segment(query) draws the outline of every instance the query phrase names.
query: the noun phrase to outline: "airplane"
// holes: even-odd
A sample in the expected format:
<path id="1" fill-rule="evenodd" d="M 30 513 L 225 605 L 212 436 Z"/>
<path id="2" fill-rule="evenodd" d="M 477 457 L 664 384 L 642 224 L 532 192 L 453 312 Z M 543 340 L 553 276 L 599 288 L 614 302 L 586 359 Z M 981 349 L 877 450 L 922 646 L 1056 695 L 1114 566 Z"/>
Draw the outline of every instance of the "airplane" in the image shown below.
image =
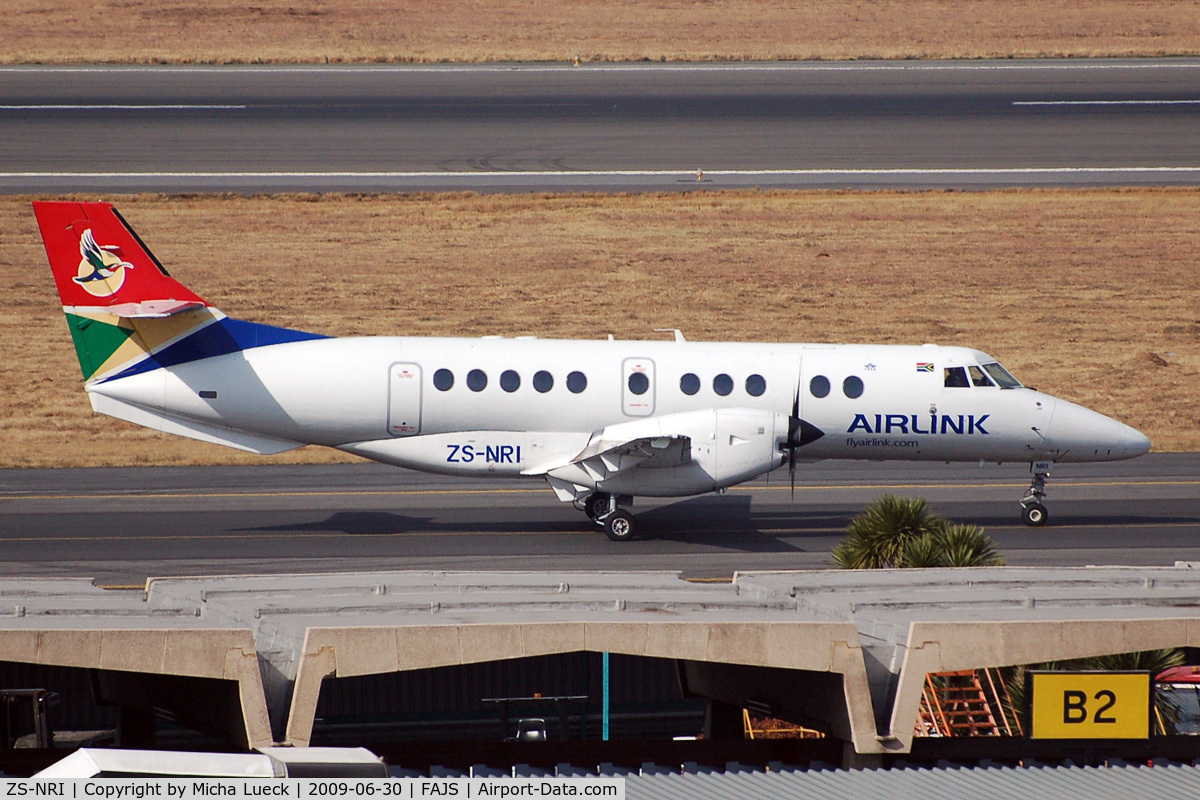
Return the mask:
<path id="1" fill-rule="evenodd" d="M 165 432 L 267 455 L 318 444 L 387 464 L 449 475 L 528 477 L 546 481 L 561 501 L 574 503 L 615 542 L 635 538 L 637 523 L 630 509 L 634 497 L 680 497 L 717 492 L 787 466 L 794 494 L 796 465 L 827 459 L 931 461 L 1029 462 L 1032 482 L 1020 502 L 1022 520 L 1032 527 L 1047 523 L 1046 482 L 1055 463 L 1120 460 L 1146 454 L 1152 443 L 1136 429 L 1068 401 L 1023 386 L 995 358 L 966 346 L 694 342 L 676 331 L 673 340 L 561 340 L 518 338 L 333 337 L 230 318 L 170 276 L 111 203 L 44 201 L 33 206 L 94 411 Z"/>

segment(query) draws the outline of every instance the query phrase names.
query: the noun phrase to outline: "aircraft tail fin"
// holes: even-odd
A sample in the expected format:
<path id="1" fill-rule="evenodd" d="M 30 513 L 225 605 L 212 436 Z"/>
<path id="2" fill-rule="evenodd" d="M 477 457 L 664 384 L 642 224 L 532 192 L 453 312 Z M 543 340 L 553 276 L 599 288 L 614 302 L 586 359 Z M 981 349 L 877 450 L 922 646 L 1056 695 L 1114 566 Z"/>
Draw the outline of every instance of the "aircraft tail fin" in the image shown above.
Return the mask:
<path id="1" fill-rule="evenodd" d="M 253 347 L 321 336 L 230 319 L 172 277 L 110 203 L 49 201 L 32 203 L 85 381 L 105 380 Z"/>
<path id="2" fill-rule="evenodd" d="M 121 317 L 165 316 L 179 311 L 168 307 L 157 310 L 139 309 L 138 305 L 171 303 L 205 308 L 209 304 L 172 278 L 111 204 L 99 202 L 33 202 L 33 206 L 47 254 L 64 307 L 101 309 Z"/>

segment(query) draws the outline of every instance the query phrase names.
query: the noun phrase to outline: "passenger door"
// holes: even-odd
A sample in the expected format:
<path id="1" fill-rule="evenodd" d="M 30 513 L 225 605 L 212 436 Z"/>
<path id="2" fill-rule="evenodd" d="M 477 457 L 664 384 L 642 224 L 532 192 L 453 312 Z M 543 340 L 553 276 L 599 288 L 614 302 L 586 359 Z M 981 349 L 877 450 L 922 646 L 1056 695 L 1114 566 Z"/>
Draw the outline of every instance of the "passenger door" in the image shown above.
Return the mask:
<path id="1" fill-rule="evenodd" d="M 414 363 L 401 363 L 392 364 L 389 370 L 389 386 L 387 428 L 390 435 L 399 437 L 419 435 L 421 425 L 422 373 L 420 366 Z"/>

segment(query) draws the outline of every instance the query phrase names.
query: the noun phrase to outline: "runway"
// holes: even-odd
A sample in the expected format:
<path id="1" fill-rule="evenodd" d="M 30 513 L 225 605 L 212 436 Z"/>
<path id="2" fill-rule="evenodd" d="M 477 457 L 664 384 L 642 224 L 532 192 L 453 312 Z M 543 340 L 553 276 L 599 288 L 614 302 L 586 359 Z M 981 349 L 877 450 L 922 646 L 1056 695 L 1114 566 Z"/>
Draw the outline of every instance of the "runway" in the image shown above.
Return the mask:
<path id="1" fill-rule="evenodd" d="M 0 190 L 8 193 L 174 191 L 372 191 L 468 189 L 482 191 L 705 189 L 732 187 L 958 187 L 1200 184 L 1200 59 L 1116 61 L 881 62 L 753 64 L 550 65 L 307 67 L 2 67 L 0 76 Z"/>
<path id="2" fill-rule="evenodd" d="M 1017 502 L 1028 482 L 1027 465 L 969 465 L 827 462 L 800 465 L 794 503 L 783 472 L 726 493 L 673 502 L 638 500 L 641 539 L 614 544 L 569 505 L 560 504 L 541 482 L 460 480 L 374 465 L 0 471 L 0 542 L 8 576 L 94 577 L 104 585 L 141 585 L 148 576 L 245 573 L 262 574 L 390 569 L 451 570 L 678 570 L 693 578 L 727 578 L 738 570 L 826 568 L 848 521 L 867 503 L 886 492 L 925 496 L 937 512 L 959 521 L 983 525 L 1013 566 L 1170 565 L 1179 560 L 1200 562 L 1200 454 L 1153 454 L 1124 463 L 1061 466 L 1049 484 L 1050 525 L 1037 530 L 1020 525 Z"/>

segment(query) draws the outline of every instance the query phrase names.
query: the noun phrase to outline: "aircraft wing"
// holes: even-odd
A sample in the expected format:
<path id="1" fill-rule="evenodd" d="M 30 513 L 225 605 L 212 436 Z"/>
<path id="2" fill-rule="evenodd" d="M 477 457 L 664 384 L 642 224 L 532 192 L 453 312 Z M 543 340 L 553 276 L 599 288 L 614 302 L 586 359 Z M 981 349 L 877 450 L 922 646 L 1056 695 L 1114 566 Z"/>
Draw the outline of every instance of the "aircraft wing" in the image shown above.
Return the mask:
<path id="1" fill-rule="evenodd" d="M 576 465 L 582 468 L 597 480 L 602 480 L 618 472 L 638 466 L 647 468 L 672 467 L 688 463 L 691 457 L 691 437 L 681 435 L 649 436 L 618 440 L 608 439 L 598 435 L 593 437 L 587 446 L 575 456 L 559 461 L 539 465 L 523 472 L 526 475 L 546 475 L 565 467 Z"/>
<path id="2" fill-rule="evenodd" d="M 596 482 L 606 480 L 623 471 L 635 468 L 668 468 L 687 464 L 691 459 L 691 438 L 683 435 L 646 436 L 624 439 L 605 438 L 602 433 L 593 436 L 587 446 L 573 457 L 537 466 L 522 472 L 526 475 L 545 475 L 556 492 L 565 494 L 569 500 L 579 492 L 578 480 L 580 470 Z"/>

